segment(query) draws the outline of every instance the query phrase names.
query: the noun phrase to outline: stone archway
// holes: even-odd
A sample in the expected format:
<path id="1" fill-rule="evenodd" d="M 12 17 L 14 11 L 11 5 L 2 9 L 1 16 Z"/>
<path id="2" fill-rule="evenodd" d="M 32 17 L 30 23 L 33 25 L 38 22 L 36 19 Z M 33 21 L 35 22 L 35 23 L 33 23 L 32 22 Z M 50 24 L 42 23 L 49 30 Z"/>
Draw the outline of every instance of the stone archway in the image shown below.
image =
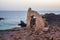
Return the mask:
<path id="1" fill-rule="evenodd" d="M 31 21 L 31 17 L 34 15 L 36 17 L 35 26 L 36 24 L 35 28 L 35 32 L 39 32 L 43 27 L 44 29 L 45 23 L 45 22 L 43 18 L 42 19 L 42 15 L 40 15 L 37 11 L 31 10 L 31 8 L 28 9 L 27 18 L 27 29 L 30 30 L 31 26 L 34 26 L 30 24 L 32 23 L 30 23 Z"/>

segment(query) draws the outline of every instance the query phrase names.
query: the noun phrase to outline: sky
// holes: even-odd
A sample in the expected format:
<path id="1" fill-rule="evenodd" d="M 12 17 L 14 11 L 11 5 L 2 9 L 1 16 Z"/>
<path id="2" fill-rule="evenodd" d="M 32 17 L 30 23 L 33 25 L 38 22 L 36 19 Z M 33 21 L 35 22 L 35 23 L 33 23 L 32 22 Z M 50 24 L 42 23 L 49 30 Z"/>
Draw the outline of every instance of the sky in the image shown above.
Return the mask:
<path id="1" fill-rule="evenodd" d="M 17 11 L 26 10 L 31 7 L 33 10 L 45 10 L 43 11 L 49 10 L 60 11 L 60 0 L 0 0 L 0 10 L 6 10 L 13 11 Z"/>

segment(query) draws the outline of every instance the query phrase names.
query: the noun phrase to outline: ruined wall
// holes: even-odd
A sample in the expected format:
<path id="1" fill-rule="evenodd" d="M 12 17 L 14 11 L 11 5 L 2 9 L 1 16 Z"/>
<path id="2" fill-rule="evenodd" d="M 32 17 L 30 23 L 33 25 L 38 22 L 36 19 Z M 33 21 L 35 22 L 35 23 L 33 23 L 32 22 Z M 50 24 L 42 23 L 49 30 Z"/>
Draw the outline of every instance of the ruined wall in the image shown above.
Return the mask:
<path id="1" fill-rule="evenodd" d="M 36 21 L 35 28 L 35 32 L 39 32 L 43 27 L 44 29 L 45 23 L 45 22 L 43 18 L 42 19 L 42 15 L 40 15 L 37 11 L 31 10 L 31 8 L 28 9 L 27 18 L 27 30 L 30 30 L 31 27 L 30 26 L 31 15 L 32 17 L 33 15 L 36 16 Z"/>

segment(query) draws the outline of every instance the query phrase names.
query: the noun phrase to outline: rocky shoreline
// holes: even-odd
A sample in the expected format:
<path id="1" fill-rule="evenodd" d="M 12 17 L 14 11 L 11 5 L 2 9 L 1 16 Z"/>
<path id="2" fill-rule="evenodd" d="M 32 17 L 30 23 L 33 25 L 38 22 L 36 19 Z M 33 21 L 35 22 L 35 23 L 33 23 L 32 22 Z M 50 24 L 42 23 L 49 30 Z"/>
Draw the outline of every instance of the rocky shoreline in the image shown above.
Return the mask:
<path id="1" fill-rule="evenodd" d="M 49 24 L 49 30 L 47 31 L 42 31 L 42 29 L 39 33 L 39 34 L 34 33 L 33 34 L 32 29 L 28 32 L 27 33 L 26 27 L 21 28 L 17 28 L 6 30 L 0 30 L 0 40 L 60 40 L 60 20 L 59 22 L 60 18 L 60 15 L 56 15 L 46 14 L 48 15 L 43 15 L 47 17 L 46 18 Z M 52 18 L 52 16 L 53 16 L 53 17 Z"/>
<path id="2" fill-rule="evenodd" d="M 42 15 L 41 15 L 36 11 L 30 9 L 32 8 L 29 8 L 27 16 L 27 24 L 26 24 L 22 21 L 21 20 L 21 24 L 17 24 L 21 26 L 22 27 L 17 27 L 12 29 L 4 30 L 0 30 L 0 40 L 60 40 L 60 15 L 57 15 L 53 13 Z M 37 18 L 34 18 L 35 17 Z M 1 20 L 2 20 L 2 19 L 1 18 Z M 36 27 L 36 25 L 37 25 L 37 26 Z"/>
<path id="3" fill-rule="evenodd" d="M 49 26 L 49 30 L 45 32 L 46 31 L 42 31 L 38 34 L 34 33 L 30 30 L 31 31 L 27 32 L 26 27 L 22 28 L 21 28 L 17 30 L 13 29 L 15 30 L 7 30 L 1 31 L 0 29 L 0 40 L 53 40 L 51 39 L 55 40 L 59 40 L 58 39 L 60 40 L 60 36 L 59 37 L 60 33 L 60 28 L 59 30 L 60 27 L 58 25 L 54 24 L 53 24 Z"/>

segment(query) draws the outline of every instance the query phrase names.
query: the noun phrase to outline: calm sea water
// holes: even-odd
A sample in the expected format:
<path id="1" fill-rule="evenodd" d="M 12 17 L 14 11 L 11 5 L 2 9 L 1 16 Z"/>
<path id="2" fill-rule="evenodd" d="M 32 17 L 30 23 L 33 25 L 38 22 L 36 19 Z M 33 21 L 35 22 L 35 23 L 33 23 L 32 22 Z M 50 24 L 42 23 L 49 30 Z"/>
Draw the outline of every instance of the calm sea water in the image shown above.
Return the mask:
<path id="1" fill-rule="evenodd" d="M 17 25 L 21 22 L 19 21 L 22 20 L 26 23 L 26 15 L 27 15 L 26 11 L 0 11 L 0 18 L 5 18 L 5 20 L 1 21 L 0 22 L 0 30 L 10 29 L 16 27 L 20 27 Z"/>
<path id="2" fill-rule="evenodd" d="M 21 20 L 25 22 L 26 23 L 27 12 L 25 11 L 0 11 L 0 18 L 5 18 L 5 20 L 1 21 L 0 22 L 0 30 L 10 29 L 15 27 L 19 27 L 18 24 L 19 24 Z M 58 11 L 53 12 L 55 11 L 38 11 L 42 14 L 47 13 L 51 13 L 52 12 L 56 14 L 59 14 L 60 12 Z"/>

